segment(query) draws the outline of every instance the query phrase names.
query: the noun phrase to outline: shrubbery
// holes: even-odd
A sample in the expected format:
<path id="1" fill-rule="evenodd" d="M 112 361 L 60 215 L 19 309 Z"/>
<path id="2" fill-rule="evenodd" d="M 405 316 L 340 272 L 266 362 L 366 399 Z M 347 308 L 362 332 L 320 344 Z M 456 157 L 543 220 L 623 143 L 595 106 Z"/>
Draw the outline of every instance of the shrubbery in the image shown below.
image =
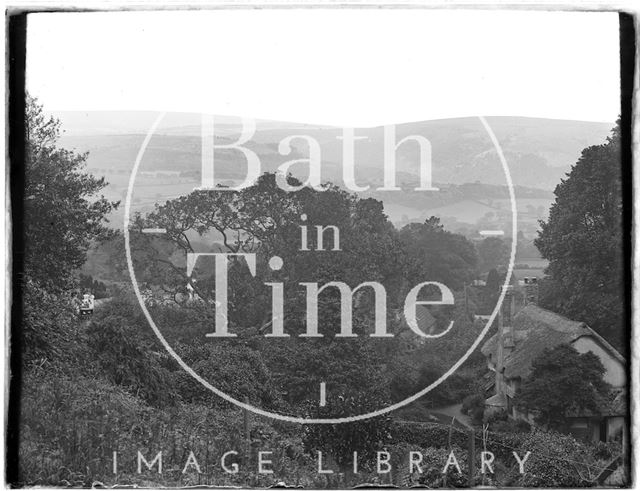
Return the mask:
<path id="1" fill-rule="evenodd" d="M 23 349 L 22 356 L 24 365 L 28 366 L 33 363 L 40 364 L 45 363 L 60 366 L 72 366 L 85 358 L 88 352 L 81 328 L 77 320 L 77 316 L 70 296 L 61 292 L 51 293 L 28 278 L 23 284 L 23 319 L 21 332 Z"/>
<path id="2" fill-rule="evenodd" d="M 613 457 L 620 454 L 620 446 L 615 444 L 598 444 L 595 448 L 570 436 L 554 432 L 536 430 L 528 432 L 505 432 L 489 431 L 486 441 L 486 450 L 494 453 L 497 462 L 496 473 L 492 478 L 504 486 L 529 487 L 574 487 L 587 485 L 583 478 L 595 478 L 598 469 L 603 469 Z M 468 441 L 468 432 L 456 426 L 451 431 L 446 425 L 425 423 L 421 424 L 395 423 L 391 427 L 392 440 L 394 445 L 406 444 L 414 447 L 438 449 L 445 452 L 450 446 L 466 449 Z M 517 462 L 512 453 L 514 449 L 522 459 L 527 452 L 532 452 L 525 466 L 525 475 L 519 475 Z M 483 449 L 483 440 L 482 430 L 475 430 L 476 449 Z"/>
<path id="3" fill-rule="evenodd" d="M 527 432 L 531 431 L 531 426 L 528 422 L 521 420 L 505 419 L 507 420 L 500 420 L 494 421 L 490 427 L 492 431 L 506 433 L 516 433 Z"/>
<path id="4" fill-rule="evenodd" d="M 26 485 L 60 485 L 89 486 L 98 480 L 106 484 L 151 483 L 179 486 L 191 484 L 270 486 L 280 479 L 295 484 L 311 485 L 313 473 L 310 457 L 302 453 L 301 430 L 290 427 L 285 431 L 277 430 L 266 420 L 251 417 L 251 447 L 273 450 L 274 475 L 256 475 L 255 451 L 250 463 L 242 462 L 240 474 L 234 475 L 224 473 L 220 465 L 220 458 L 227 450 L 236 450 L 242 455 L 247 443 L 243 438 L 243 413 L 236 408 L 224 410 L 203 405 L 178 403 L 163 409 L 150 407 L 143 400 L 112 384 L 99 379 L 75 375 L 53 374 L 43 368 L 30 371 L 25 378 L 22 411 L 20 458 L 20 483 Z M 137 475 L 137 454 L 138 450 L 150 461 L 159 451 L 163 451 L 163 475 L 157 475 L 157 469 Z M 202 474 L 181 472 L 188 458 L 189 451 L 193 451 L 201 467 Z M 118 476 L 112 473 L 113 451 L 118 451 Z"/>
<path id="5" fill-rule="evenodd" d="M 394 470 L 393 475 L 393 484 L 401 488 L 413 487 L 413 486 L 433 488 L 450 487 L 467 487 L 468 473 L 467 456 L 465 450 L 457 445 L 454 445 L 450 448 L 421 447 L 404 443 L 395 443 L 387 448 L 391 455 L 391 465 Z M 409 473 L 409 454 L 418 451 L 422 454 L 422 460 L 419 466 L 422 472 L 418 472 L 414 467 L 413 473 Z M 452 463 L 447 470 L 446 477 L 442 472 L 452 450 L 460 467 L 460 473 Z"/>
<path id="6" fill-rule="evenodd" d="M 464 398 L 461 409 L 462 412 L 470 416 L 474 424 L 478 424 L 482 422 L 483 418 L 484 411 L 485 397 L 481 394 L 472 394 Z"/>
<path id="7" fill-rule="evenodd" d="M 461 431 L 460 425 L 456 425 L 450 432 L 450 428 L 441 424 L 433 423 L 420 423 L 418 424 L 395 421 L 391 427 L 391 434 L 393 443 L 400 443 L 404 442 L 421 447 L 447 448 L 450 442 L 464 448 L 466 447 L 468 437 L 466 431 Z"/>
<path id="8" fill-rule="evenodd" d="M 79 286 L 81 290 L 90 290 L 96 299 L 108 298 L 109 294 L 106 285 L 102 282 L 95 279 L 90 275 L 85 275 L 81 273 L 79 276 Z"/>

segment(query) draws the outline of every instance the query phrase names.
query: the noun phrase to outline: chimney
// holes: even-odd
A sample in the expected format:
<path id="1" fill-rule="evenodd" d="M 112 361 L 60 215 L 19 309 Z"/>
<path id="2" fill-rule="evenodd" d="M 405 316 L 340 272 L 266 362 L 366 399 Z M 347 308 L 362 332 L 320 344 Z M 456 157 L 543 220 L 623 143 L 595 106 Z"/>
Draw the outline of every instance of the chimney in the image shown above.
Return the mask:
<path id="1" fill-rule="evenodd" d="M 506 336 L 503 335 L 504 339 L 504 348 L 510 352 L 514 346 L 515 338 L 513 321 L 513 317 L 515 313 L 515 298 L 513 286 L 509 285 L 508 284 L 501 310 L 504 312 L 503 326 L 507 328 Z"/>
<path id="2" fill-rule="evenodd" d="M 496 395 L 499 395 L 503 393 L 503 381 L 502 383 L 503 376 L 504 354 L 503 329 L 503 314 L 501 308 L 498 313 L 497 338 L 495 369 L 495 387 Z"/>
<path id="3" fill-rule="evenodd" d="M 537 305 L 539 297 L 538 278 L 534 277 L 524 277 L 524 284 L 525 282 L 524 289 L 525 305 L 530 304 Z"/>
<path id="4" fill-rule="evenodd" d="M 503 376 L 505 356 L 510 353 L 514 346 L 514 338 L 512 317 L 514 297 L 513 292 L 513 288 L 510 284 L 502 288 L 505 292 L 504 300 L 499 310 L 498 321 L 496 365 L 495 364 L 496 375 L 495 385 L 497 394 L 504 394 L 504 383 Z M 505 333 L 505 327 L 507 328 Z"/>

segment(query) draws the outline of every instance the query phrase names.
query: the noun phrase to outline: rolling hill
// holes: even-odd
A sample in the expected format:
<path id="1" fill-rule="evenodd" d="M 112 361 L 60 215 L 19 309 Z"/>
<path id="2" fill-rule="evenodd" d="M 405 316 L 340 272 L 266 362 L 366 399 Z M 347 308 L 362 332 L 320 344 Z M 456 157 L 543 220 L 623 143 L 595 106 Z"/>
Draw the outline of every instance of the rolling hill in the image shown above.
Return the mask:
<path id="1" fill-rule="evenodd" d="M 382 184 L 384 155 L 384 127 L 355 129 L 355 136 L 364 138 L 355 142 L 355 176 L 357 185 L 371 185 L 371 189 L 361 194 L 382 200 L 391 219 L 396 222 L 419 219 L 432 213 L 472 225 L 480 218 L 508 209 L 506 179 L 491 141 L 477 117 L 396 124 L 396 141 L 417 134 L 429 140 L 432 150 L 433 180 L 441 190 L 437 192 L 417 192 L 419 149 L 415 142 L 405 142 L 396 151 L 397 180 L 404 192 L 387 192 L 375 190 Z M 543 218 L 553 198 L 552 191 L 579 156 L 583 148 L 604 142 L 613 124 L 514 117 L 488 117 L 488 121 L 504 152 L 516 190 L 522 220 L 535 222 L 541 215 L 532 211 L 544 207 Z M 149 112 L 66 112 L 54 114 L 63 124 L 62 146 L 89 153 L 87 162 L 89 171 L 106 177 L 110 184 L 105 194 L 112 199 L 123 199 L 131 169 L 146 133 L 157 114 Z M 133 202 L 134 209 L 144 211 L 151 209 L 155 204 L 191 191 L 200 181 L 201 156 L 200 115 L 177 112 L 166 116 L 151 139 L 138 174 Z M 308 144 L 303 138 L 291 140 L 292 152 L 286 156 L 279 153 L 278 143 L 291 135 L 307 135 L 319 142 L 322 164 L 322 179 L 342 185 L 343 145 L 341 139 L 342 129 L 306 124 L 257 120 L 255 133 L 245 146 L 259 155 L 263 171 L 273 171 L 284 162 L 308 157 Z M 244 158 L 235 150 L 216 149 L 216 179 L 228 184 L 244 179 L 246 170 Z M 239 118 L 216 116 L 215 140 L 218 145 L 236 142 L 241 129 Z M 305 166 L 298 164 L 290 169 L 296 175 L 305 179 Z M 486 203 L 486 199 L 495 201 L 494 205 Z M 119 212 L 114 221 L 122 219 Z"/>

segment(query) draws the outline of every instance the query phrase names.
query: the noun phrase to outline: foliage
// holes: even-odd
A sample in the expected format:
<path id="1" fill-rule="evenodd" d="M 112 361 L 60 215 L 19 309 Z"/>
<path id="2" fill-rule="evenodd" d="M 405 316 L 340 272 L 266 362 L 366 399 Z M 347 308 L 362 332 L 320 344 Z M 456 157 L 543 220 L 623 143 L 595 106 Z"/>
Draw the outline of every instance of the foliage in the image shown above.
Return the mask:
<path id="1" fill-rule="evenodd" d="M 106 298 L 109 296 L 106 285 L 102 282 L 95 279 L 90 275 L 85 275 L 81 273 L 79 276 L 79 285 L 78 285 L 81 290 L 88 290 L 94 295 L 95 299 L 99 299 Z"/>
<path id="2" fill-rule="evenodd" d="M 490 426 L 491 430 L 496 432 L 509 433 L 516 433 L 527 432 L 531 431 L 531 425 L 527 422 L 523 420 L 516 420 L 508 418 L 504 420 L 495 420 Z"/>
<path id="3" fill-rule="evenodd" d="M 461 290 L 464 284 L 471 281 L 474 269 L 477 264 L 477 253 L 472 243 L 467 240 L 464 236 L 445 231 L 438 221 L 433 217 L 422 224 L 412 223 L 401 229 L 399 235 L 405 256 L 404 265 L 404 276 L 411 286 L 425 280 L 441 282 L 453 290 Z"/>
<path id="4" fill-rule="evenodd" d="M 292 405 L 302 405 L 308 400 L 317 401 L 317 388 L 322 381 L 336 395 L 368 386 L 372 391 L 380 390 L 385 391 L 390 384 L 380 354 L 389 340 L 381 340 L 375 341 L 370 338 L 362 337 L 351 339 L 341 339 L 337 342 L 319 340 L 296 340 L 260 339 L 262 356 L 273 374 L 275 384 L 281 388 L 283 398 Z"/>
<path id="5" fill-rule="evenodd" d="M 271 373 L 265 365 L 259 352 L 241 344 L 232 343 L 216 344 L 207 343 L 200 346 L 178 346 L 178 353 L 189 365 L 198 374 L 206 380 L 213 381 L 216 388 L 242 402 L 247 402 L 267 410 L 273 410 L 278 408 L 279 395 L 274 385 Z M 209 406 L 229 406 L 222 398 L 214 394 L 204 387 L 183 370 L 179 370 L 176 374 L 179 391 L 183 399 L 190 402 L 205 403 Z"/>
<path id="6" fill-rule="evenodd" d="M 622 298 L 624 271 L 622 220 L 622 190 L 620 144 L 620 129 L 617 125 L 605 144 L 586 148 L 567 176 L 555 189 L 556 200 L 551 207 L 548 222 L 540 222 L 541 230 L 535 243 L 543 257 L 549 260 L 547 272 L 554 284 L 554 293 L 541 296 L 545 307 L 589 324 L 619 349 L 624 348 L 624 302 Z"/>
<path id="7" fill-rule="evenodd" d="M 479 261 L 479 268 L 482 272 L 493 270 L 500 267 L 504 268 L 508 265 L 510 254 L 509 246 L 505 242 L 504 240 L 498 237 L 485 237 L 477 246 Z"/>
<path id="8" fill-rule="evenodd" d="M 175 403 L 178 397 L 187 402 L 195 402 L 218 406 L 229 407 L 228 403 L 204 387 L 178 366 L 157 340 L 137 306 L 132 303 L 131 292 L 122 292 L 95 315 L 88 327 L 88 344 L 92 348 L 94 360 L 100 365 L 103 374 L 114 383 L 143 398 L 148 403 L 155 406 L 162 406 Z M 217 388 L 241 401 L 248 397 L 250 402 L 266 408 L 273 408 L 278 397 L 269 373 L 261 358 L 260 353 L 245 345 L 245 339 L 225 343 L 195 342 L 194 332 L 187 332 L 182 340 L 174 344 L 176 351 L 195 372 L 214 383 Z M 160 306 L 153 309 L 154 318 L 160 323 L 170 323 L 178 317 L 184 317 L 185 312 L 170 306 Z M 171 336 L 171 331 L 165 332 L 164 336 Z"/>
<path id="9" fill-rule="evenodd" d="M 598 469 L 604 468 L 606 464 L 595 457 L 593 449 L 570 436 L 553 432 L 535 431 L 531 433 L 524 433 L 519 446 L 519 453 L 521 457 L 529 450 L 531 454 L 526 466 L 526 473 L 518 479 L 517 485 L 524 487 L 546 487 L 565 488 L 592 485 L 592 482 L 584 482 L 594 479 Z"/>
<path id="10" fill-rule="evenodd" d="M 405 443 L 394 443 L 388 447 L 391 457 L 391 465 L 393 469 L 394 484 L 401 488 L 405 488 L 414 486 L 431 488 L 452 487 L 467 487 L 467 458 L 465 450 L 454 444 L 450 449 L 426 446 L 422 447 Z M 410 452 L 419 452 L 423 458 L 418 466 L 421 472 L 413 468 L 413 473 L 409 475 L 409 458 Z M 446 464 L 452 450 L 461 469 L 459 473 L 455 465 L 450 464 L 445 477 L 442 472 Z"/>
<path id="11" fill-rule="evenodd" d="M 421 447 L 447 448 L 451 445 L 457 445 L 462 448 L 466 448 L 468 437 L 466 431 L 461 431 L 461 427 L 459 423 L 452 426 L 435 423 L 414 423 L 399 421 L 394 421 L 391 427 L 391 441 L 395 443 L 400 443 L 404 442 Z"/>
<path id="12" fill-rule="evenodd" d="M 492 452 L 500 464 L 506 464 L 500 475 L 496 475 L 500 487 L 549 487 L 553 488 L 588 487 L 593 485 L 592 481 L 599 471 L 609 463 L 611 453 L 593 447 L 570 436 L 552 431 L 535 430 L 528 432 L 502 432 L 490 431 L 486 440 L 486 450 Z M 531 452 L 525 464 L 525 473 L 521 475 L 513 451 L 517 452 L 522 459 L 527 452 Z M 480 431 L 476 435 L 482 441 Z M 616 450 L 612 451 L 617 455 Z"/>
<path id="13" fill-rule="evenodd" d="M 468 396 L 463 399 L 461 410 L 463 413 L 469 415 L 474 423 L 478 424 L 482 422 L 483 418 L 484 410 L 485 397 L 480 393 L 476 393 Z"/>
<path id="14" fill-rule="evenodd" d="M 140 326 L 132 319 L 117 313 L 112 310 L 100 314 L 92 321 L 88 328 L 88 343 L 91 349 L 95 360 L 99 365 L 105 377 L 115 384 L 124 388 L 130 392 L 138 395 L 151 404 L 162 406 L 172 402 L 176 398 L 175 388 L 172 383 L 170 370 L 163 366 L 162 360 L 168 356 L 158 345 L 141 334 Z"/>
<path id="15" fill-rule="evenodd" d="M 46 368 L 36 368 L 26 372 L 21 411 L 20 478 L 24 484 L 57 485 L 66 480 L 78 485 L 90 486 L 92 480 L 106 476 L 109 471 L 105 463 L 110 461 L 113 449 L 136 446 L 136 437 L 143 435 L 146 417 L 144 407 L 137 398 L 108 383 L 77 376 L 54 374 Z"/>
<path id="16" fill-rule="evenodd" d="M 504 422 L 508 420 L 510 416 L 508 411 L 504 408 L 491 411 L 484 420 L 485 422 L 490 424 L 496 422 Z"/>
<path id="17" fill-rule="evenodd" d="M 504 281 L 504 277 L 499 274 L 495 268 L 492 268 L 488 273 L 485 287 L 487 291 L 497 299 L 500 291 L 500 288 Z"/>
<path id="18" fill-rule="evenodd" d="M 597 445 L 593 447 L 570 436 L 552 431 L 543 431 L 537 429 L 529 432 L 499 432 L 490 430 L 485 441 L 481 430 L 475 431 L 476 449 L 485 449 L 495 455 L 496 463 L 495 468 L 501 468 L 492 478 L 501 487 L 507 486 L 520 487 L 552 487 L 561 488 L 583 486 L 590 486 L 598 471 L 607 466 L 613 456 L 619 455 L 620 448 L 610 444 Z M 439 424 L 394 422 L 391 429 L 392 437 L 392 446 L 406 446 L 428 450 L 426 455 L 435 452 L 446 457 L 450 448 L 457 449 L 456 456 L 463 470 L 461 485 L 466 481 L 466 451 L 468 439 L 468 431 L 455 426 L 450 430 L 447 426 Z M 527 452 L 531 453 L 525 465 L 525 474 L 521 476 L 517 462 L 513 455 L 514 449 L 522 459 Z"/>
<path id="19" fill-rule="evenodd" d="M 458 370 L 424 396 L 425 403 L 430 407 L 441 407 L 459 402 L 469 391 L 473 386 L 476 377 L 473 373 L 467 370 Z M 414 393 L 428 386 L 441 376 L 447 367 L 431 362 L 425 362 L 420 369 L 419 374 Z"/>
<path id="20" fill-rule="evenodd" d="M 504 282 L 504 275 L 502 275 L 495 269 L 491 269 L 488 273 L 485 286 L 481 290 L 480 294 L 482 311 L 485 315 L 489 315 L 492 312 L 496 305 L 500 294 L 501 287 Z"/>
<path id="21" fill-rule="evenodd" d="M 294 193 L 285 192 L 277 184 L 275 174 L 265 173 L 254 185 L 239 191 L 198 191 L 165 203 L 146 216 L 137 218 L 137 226 L 163 227 L 168 232 L 160 239 L 132 233 L 134 261 L 138 277 L 150 284 L 161 285 L 168 296 L 183 288 L 188 281 L 185 265 L 185 254 L 203 251 L 200 241 L 218 237 L 217 250 L 257 254 L 256 277 L 250 274 L 244 261 L 229 260 L 228 316 L 231 332 L 238 334 L 247 345 L 259 352 L 287 403 L 299 407 L 310 395 L 309 389 L 315 380 L 324 381 L 335 395 L 359 386 L 385 385 L 384 362 L 397 357 L 403 348 L 389 340 L 377 340 L 366 336 L 373 331 L 373 293 L 364 289 L 353 302 L 353 332 L 360 336 L 356 339 L 333 339 L 341 328 L 341 297 L 337 288 L 325 290 L 319 298 L 318 308 L 322 338 L 306 339 L 297 337 L 306 329 L 306 299 L 300 282 L 315 282 L 321 285 L 331 281 L 341 281 L 352 288 L 365 281 L 379 281 L 387 290 L 387 332 L 397 332 L 399 321 L 393 312 L 403 300 L 403 278 L 402 251 L 397 232 L 384 214 L 382 203 L 372 199 L 361 199 L 332 185 L 326 185 L 322 192 L 307 188 Z M 214 288 L 212 263 L 205 258 L 198 262 L 191 282 L 198 296 L 204 300 L 199 307 L 201 317 L 212 321 Z M 271 328 L 272 291 L 265 283 L 280 281 L 286 293 L 284 312 L 286 339 L 262 339 Z M 339 251 L 309 253 L 301 247 L 301 225 L 309 230 L 309 249 L 317 248 L 316 227 L 336 226 L 339 231 Z M 183 344 L 201 344 L 205 330 L 199 324 L 177 319 L 158 322 L 173 336 L 180 336 Z M 274 254 L 283 259 L 283 269 L 273 272 L 266 264 Z M 332 231 L 324 233 L 324 249 L 332 249 Z M 175 307 L 186 313 L 193 305 Z M 300 185 L 293 177 L 288 177 L 290 185 Z M 183 332 L 194 332 L 192 339 L 186 339 Z"/>
<path id="22" fill-rule="evenodd" d="M 28 367 L 35 363 L 54 365 L 60 368 L 75 366 L 87 353 L 82 331 L 78 322 L 72 289 L 74 285 L 73 272 L 83 264 L 90 241 L 109 234 L 104 224 L 106 215 L 118 205 L 95 195 L 107 184 L 103 181 L 83 172 L 86 157 L 57 147 L 60 123 L 53 118 L 47 118 L 35 99 L 26 97 L 27 157 L 25 164 L 25 215 L 23 220 L 25 237 L 24 278 L 22 284 L 23 301 L 22 352 L 24 366 Z"/>
<path id="23" fill-rule="evenodd" d="M 443 485 L 455 488 L 468 487 L 468 457 L 466 452 L 460 447 L 454 445 L 449 449 L 427 447 L 423 453 L 423 460 L 426 464 L 426 469 L 420 476 L 418 480 L 419 485 L 431 487 L 439 487 Z M 442 471 L 444 468 L 452 451 L 459 465 L 461 473 L 458 471 L 455 465 L 450 465 L 444 478 Z"/>
<path id="24" fill-rule="evenodd" d="M 353 422 L 338 424 L 305 425 L 304 444 L 307 452 L 314 452 L 319 450 L 328 452 L 343 471 L 351 466 L 354 450 L 358 450 L 358 457 L 365 467 L 376 456 L 376 452 L 384 447 L 391 437 L 390 429 L 391 419 L 385 415 Z M 381 401 L 379 395 L 364 390 L 354 394 L 345 394 L 328 400 L 326 405 L 322 407 L 317 407 L 309 411 L 309 415 L 316 418 L 333 418 L 348 417 L 359 414 L 363 414 L 382 407 L 386 401 Z"/>
<path id="25" fill-rule="evenodd" d="M 580 354 L 572 346 L 562 344 L 551 349 L 547 349 L 532 362 L 532 371 L 520 388 L 515 398 L 518 408 L 534 412 L 537 422 L 557 428 L 564 424 L 570 411 L 589 410 L 597 414 L 599 403 L 608 392 L 610 386 L 602 379 L 605 370 L 599 358 L 591 352 Z"/>
<path id="26" fill-rule="evenodd" d="M 430 339 L 409 354 L 391 360 L 386 370 L 391 379 L 391 386 L 396 389 L 392 392 L 394 403 L 423 389 L 439 379 L 452 366 L 453 362 L 461 357 L 481 332 L 483 325 L 472 321 L 473 306 L 471 306 L 468 316 L 463 301 L 457 299 L 453 313 L 449 312 L 446 320 L 452 319 L 454 324 L 450 332 L 445 336 L 435 339 Z M 477 371 L 487 363 L 479 350 L 475 350 L 457 370 L 420 399 L 423 406 L 432 408 L 457 403 L 470 393 L 476 391 L 478 382 Z"/>
<path id="27" fill-rule="evenodd" d="M 25 170 L 25 203 L 23 224 L 25 228 L 25 274 L 36 282 L 51 288 L 61 288 L 70 284 L 72 272 L 83 265 L 91 241 L 110 234 L 104 224 L 106 215 L 117 207 L 118 203 L 108 201 L 97 193 L 107 185 L 105 181 L 83 172 L 87 155 L 79 155 L 56 146 L 60 131 L 60 122 L 52 118 L 47 118 L 35 99 L 28 96 L 26 103 L 27 155 Z"/>
<path id="28" fill-rule="evenodd" d="M 86 356 L 87 350 L 84 342 L 71 295 L 59 291 L 54 293 L 47 291 L 28 277 L 23 283 L 22 355 L 23 366 L 27 367 L 33 364 L 54 364 L 59 367 L 73 367 Z"/>
<path id="29" fill-rule="evenodd" d="M 483 448 L 495 455 L 494 475 L 490 476 L 492 481 L 499 487 L 537 488 L 542 487 L 552 488 L 589 487 L 594 485 L 594 480 L 598 473 L 610 463 L 612 457 L 620 454 L 620 448 L 610 444 L 598 444 L 594 447 L 571 436 L 551 431 L 544 431 L 538 428 L 528 431 L 523 427 L 518 431 L 489 431 L 485 441 L 481 431 L 476 431 L 476 448 Z M 520 475 L 518 463 L 513 454 L 514 450 L 523 459 L 527 452 L 531 452 L 524 466 L 525 473 Z"/>
<path id="30" fill-rule="evenodd" d="M 167 284 L 176 274 L 178 282 L 187 283 L 186 272 L 179 273 L 168 262 L 167 252 L 179 251 L 183 254 L 195 251 L 194 237 L 208 237 L 211 233 L 222 239 L 219 245 L 223 251 L 231 253 L 256 253 L 260 260 L 258 279 L 238 274 L 243 267 L 229 275 L 230 283 L 236 277 L 243 287 L 259 288 L 258 295 L 243 294 L 242 289 L 230 284 L 230 318 L 242 325 L 250 325 L 264 319 L 243 319 L 240 311 L 268 311 L 270 305 L 266 303 L 268 290 L 259 279 L 282 278 L 288 286 L 303 281 L 323 281 L 341 280 L 352 286 L 363 281 L 382 281 L 384 285 L 399 275 L 397 238 L 394 229 L 383 213 L 382 203 L 371 199 L 361 199 L 329 184 L 322 192 L 307 188 L 294 193 L 285 192 L 277 185 L 275 175 L 266 173 L 259 178 L 255 184 L 241 191 L 195 191 L 188 195 L 169 201 L 144 218 L 138 218 L 138 224 L 167 228 L 162 241 L 135 234 L 136 251 L 147 251 L 146 262 L 163 263 L 167 267 L 158 270 L 155 279 Z M 312 255 L 301 248 L 301 224 L 315 233 L 315 227 L 336 226 L 340 235 L 340 251 L 331 251 L 333 243 L 331 230 L 323 235 L 326 253 L 318 251 Z M 206 279 L 211 276 L 211 270 L 201 266 L 195 270 L 202 286 L 194 285 L 201 298 L 209 298 L 212 293 L 206 287 Z M 273 255 L 277 255 L 285 261 L 282 271 L 275 274 L 266 268 L 266 263 Z M 317 247 L 314 233 L 309 233 L 309 248 Z M 166 251 L 158 250 L 161 244 L 172 246 Z M 298 181 L 289 176 L 290 185 L 300 185 Z M 239 301 L 245 302 L 240 310 Z"/>
<path id="31" fill-rule="evenodd" d="M 313 482 L 314 469 L 310 456 L 303 454 L 300 427 L 275 428 L 267 421 L 251 417 L 249 441 L 252 448 L 272 450 L 274 475 L 257 475 L 257 452 L 253 451 L 248 462 L 242 455 L 248 441 L 244 439 L 242 412 L 237 409 L 210 408 L 205 405 L 180 403 L 166 408 L 150 408 L 143 400 L 104 380 L 80 375 L 57 375 L 39 367 L 26 373 L 22 406 L 19 484 L 28 485 L 89 487 L 95 484 L 180 487 L 197 484 L 213 486 L 268 487 L 283 480 L 289 484 L 320 487 L 322 483 Z M 158 475 L 156 469 L 137 474 L 136 466 L 138 450 L 150 461 L 159 451 L 163 451 L 163 475 Z M 240 455 L 240 472 L 236 475 L 224 473 L 220 466 L 222 453 L 236 449 Z M 194 452 L 203 473 L 182 472 L 190 451 Z M 112 473 L 113 451 L 118 451 L 118 475 Z"/>
<path id="32" fill-rule="evenodd" d="M 147 305 L 164 336 L 194 370 L 229 395 L 276 412 L 321 417 L 350 416 L 376 410 L 427 385 L 440 376 L 481 328 L 472 322 L 475 297 L 463 309 L 459 291 L 475 276 L 478 259 L 473 245 L 462 236 L 445 231 L 436 216 L 396 231 L 385 215 L 381 201 L 360 198 L 328 184 L 323 192 L 307 188 L 295 193 L 282 192 L 273 174 L 264 174 L 255 185 L 238 192 L 195 192 L 160 205 L 150 215 L 135 218 L 135 225 L 167 228 L 166 238 L 132 232 L 132 250 L 138 276 L 155 298 Z M 93 278 L 126 280 L 122 235 L 108 233 L 103 218 L 117 206 L 97 195 L 106 183 L 82 172 L 86 157 L 56 147 L 59 122 L 44 117 L 41 107 L 28 100 L 29 158 L 27 163 L 26 272 L 24 286 L 24 369 L 21 399 L 20 484 L 82 486 L 118 485 L 179 487 L 193 485 L 267 488 L 279 481 L 308 488 L 335 485 L 319 474 L 312 454 L 319 449 L 330 453 L 343 471 L 350 465 L 354 448 L 359 451 L 363 480 L 369 477 L 377 450 L 420 447 L 430 468 L 419 478 L 422 485 L 442 485 L 441 469 L 450 449 L 455 449 L 463 474 L 450 470 L 446 485 L 461 486 L 466 483 L 466 428 L 438 424 L 408 425 L 383 416 L 344 425 L 289 425 L 248 415 L 210 393 L 181 369 L 158 342 L 128 289 L 120 291 L 89 320 L 79 320 L 75 313 L 72 276 L 83 263 L 89 242 L 111 237 L 102 251 L 92 250 L 100 259 L 97 271 L 83 270 L 79 285 L 104 293 L 103 284 Z M 398 339 L 370 339 L 372 295 L 362 294 L 354 302 L 353 322 L 359 338 L 334 340 L 341 323 L 338 292 L 324 292 L 319 307 L 324 339 L 300 339 L 294 336 L 304 330 L 304 295 L 288 294 L 302 282 L 344 281 L 352 287 L 363 281 L 380 281 L 388 291 L 388 331 L 399 332 L 403 321 L 397 313 L 408 287 L 425 280 L 440 281 L 456 291 L 456 306 L 431 310 L 438 325 L 453 317 L 456 325 L 447 336 L 407 350 Z M 541 434 L 493 433 L 488 447 L 509 458 L 509 447 L 532 449 L 536 455 L 533 471 L 520 482 L 540 486 L 564 486 L 583 481 L 564 463 L 548 466 L 544 451 L 590 463 L 613 456 L 611 448 L 601 446 L 593 450 L 566 437 Z M 214 285 L 209 261 L 199 263 L 192 280 L 200 300 L 183 302 L 186 282 L 185 253 L 216 251 L 255 253 L 258 261 L 255 278 L 241 261 L 230 261 L 229 329 L 239 337 L 214 341 L 203 337 L 212 327 Z M 420 402 L 429 405 L 454 402 L 478 389 L 475 367 L 484 361 L 477 351 L 457 372 Z M 308 253 L 300 250 L 300 225 L 309 227 L 336 225 L 340 231 L 340 251 Z M 282 281 L 287 290 L 286 329 L 292 338 L 263 340 L 271 318 L 270 281 Z M 162 449 L 164 473 L 136 473 L 136 451 L 150 457 Z M 220 456 L 227 450 L 238 450 L 239 475 L 224 474 L 219 465 Z M 257 475 L 257 450 L 272 450 L 273 475 Z M 194 451 L 203 471 L 182 473 L 189 451 Z M 324 381 L 331 392 L 324 407 L 317 406 L 317 386 Z M 275 254 L 285 261 L 282 271 L 271 271 L 266 262 Z M 111 474 L 112 451 L 118 451 L 118 475 Z M 478 396 L 464 401 L 472 413 L 479 405 Z M 494 251 L 490 246 L 481 260 L 487 265 Z M 300 184 L 289 176 L 290 185 Z M 331 245 L 331 232 L 324 243 Z"/>
<path id="33" fill-rule="evenodd" d="M 129 282 L 130 278 L 126 262 L 126 259 L 123 234 L 119 230 L 115 230 L 113 236 L 99 242 L 93 242 L 87 253 L 87 259 L 81 270 L 84 274 L 104 280 L 119 282 Z"/>

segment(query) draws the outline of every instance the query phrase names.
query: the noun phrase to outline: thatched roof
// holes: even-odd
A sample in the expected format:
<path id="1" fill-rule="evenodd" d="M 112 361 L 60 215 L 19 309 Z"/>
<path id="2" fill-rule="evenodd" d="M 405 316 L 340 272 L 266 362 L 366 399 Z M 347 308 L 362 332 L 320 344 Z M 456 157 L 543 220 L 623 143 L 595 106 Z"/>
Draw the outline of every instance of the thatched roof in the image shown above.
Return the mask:
<path id="1" fill-rule="evenodd" d="M 418 326 L 423 332 L 428 333 L 432 333 L 436 323 L 436 320 L 430 312 L 428 308 L 422 305 L 416 305 L 416 318 Z"/>
<path id="2" fill-rule="evenodd" d="M 506 351 L 504 362 L 504 373 L 507 378 L 526 378 L 530 371 L 532 362 L 537 357 L 546 349 L 550 349 L 561 344 L 569 344 L 583 336 L 589 336 L 595 338 L 601 346 L 615 358 L 624 362 L 624 358 L 607 342 L 584 323 L 570 320 L 560 315 L 531 304 L 526 306 L 515 315 L 513 321 L 515 347 L 510 352 Z M 481 351 L 486 356 L 493 355 L 495 360 L 497 345 L 497 333 L 483 345 Z M 503 333 L 507 333 L 506 327 Z"/>
<path id="3" fill-rule="evenodd" d="M 426 334 L 433 334 L 436 326 L 436 320 L 427 307 L 423 305 L 417 304 L 415 308 L 416 321 L 419 329 Z M 402 321 L 398 330 L 400 334 L 405 334 L 413 336 L 413 332 L 410 329 L 402 313 Z"/>

